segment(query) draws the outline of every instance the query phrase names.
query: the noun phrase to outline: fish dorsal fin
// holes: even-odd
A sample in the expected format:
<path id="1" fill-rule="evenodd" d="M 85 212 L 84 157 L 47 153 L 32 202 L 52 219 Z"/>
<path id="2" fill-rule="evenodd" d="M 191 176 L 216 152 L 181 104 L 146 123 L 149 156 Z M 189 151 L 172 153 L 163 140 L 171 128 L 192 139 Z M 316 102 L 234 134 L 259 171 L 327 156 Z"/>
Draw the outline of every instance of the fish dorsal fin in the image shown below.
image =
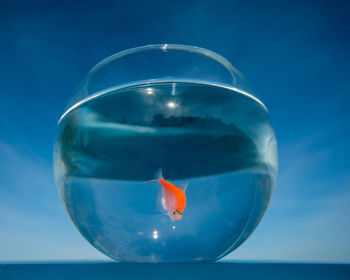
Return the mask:
<path id="1" fill-rule="evenodd" d="M 160 168 L 155 172 L 154 179 L 152 180 L 158 181 L 160 179 L 164 179 L 162 173 L 162 168 Z"/>
<path id="2" fill-rule="evenodd" d="M 182 183 L 177 186 L 184 192 L 186 192 L 186 190 L 188 186 L 189 182 L 188 181 L 183 183 Z"/>

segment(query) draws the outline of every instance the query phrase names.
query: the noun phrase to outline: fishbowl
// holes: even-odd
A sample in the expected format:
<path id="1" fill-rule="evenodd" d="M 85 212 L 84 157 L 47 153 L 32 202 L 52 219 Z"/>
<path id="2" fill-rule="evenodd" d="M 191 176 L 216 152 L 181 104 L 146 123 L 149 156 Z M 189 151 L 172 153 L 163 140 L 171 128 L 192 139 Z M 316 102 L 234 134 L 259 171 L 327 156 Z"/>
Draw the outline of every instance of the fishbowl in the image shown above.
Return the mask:
<path id="1" fill-rule="evenodd" d="M 89 243 L 109 257 L 121 262 L 205 262 L 218 260 L 233 251 L 247 239 L 261 220 L 268 206 L 274 187 L 277 169 L 277 148 L 275 134 L 270 122 L 267 108 L 253 92 L 244 78 L 224 57 L 203 48 L 172 44 L 146 46 L 130 49 L 110 56 L 93 67 L 78 87 L 66 109 L 59 120 L 54 150 L 54 169 L 56 182 L 65 207 L 73 223 Z"/>

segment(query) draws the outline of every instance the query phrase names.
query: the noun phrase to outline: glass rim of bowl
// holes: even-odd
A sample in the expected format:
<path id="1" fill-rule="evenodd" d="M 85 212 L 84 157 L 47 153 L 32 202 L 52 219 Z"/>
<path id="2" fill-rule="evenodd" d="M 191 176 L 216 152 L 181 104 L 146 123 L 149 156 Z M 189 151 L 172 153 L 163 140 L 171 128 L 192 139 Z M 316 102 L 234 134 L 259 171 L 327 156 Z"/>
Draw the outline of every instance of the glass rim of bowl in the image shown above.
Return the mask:
<path id="1" fill-rule="evenodd" d="M 248 83 L 245 77 L 233 66 L 229 60 L 213 51 L 197 46 L 178 44 L 162 43 L 164 44 L 151 44 L 135 47 L 120 51 L 109 56 L 99 62 L 94 66 L 90 70 L 79 85 L 77 89 L 82 88 L 85 96 L 76 101 L 66 109 L 59 119 L 58 124 L 68 113 L 84 103 L 105 93 L 106 92 L 111 90 L 111 88 L 107 88 L 104 90 L 96 91 L 91 94 L 87 93 L 90 80 L 94 75 L 96 73 L 105 66 L 110 63 L 126 56 L 150 50 L 160 50 L 166 52 L 170 50 L 181 51 L 202 55 L 216 62 L 225 68 L 232 77 L 232 83 L 226 82 L 210 81 L 206 81 L 203 79 L 193 79 L 173 78 L 169 79 L 159 78 L 136 79 L 129 82 L 122 83 L 112 89 L 115 90 L 139 84 L 174 82 L 205 82 L 211 85 L 218 85 L 225 88 L 237 91 L 246 96 L 252 99 L 263 107 L 266 112 L 268 112 L 268 110 L 264 103 L 249 90 L 242 89 L 236 85 L 237 81 L 237 77 L 245 83 Z"/>
<path id="2" fill-rule="evenodd" d="M 107 57 L 98 63 L 91 69 L 87 75 L 88 76 L 92 74 L 102 67 L 106 64 L 112 61 L 134 53 L 154 49 L 160 49 L 164 51 L 172 50 L 176 50 L 187 51 L 204 55 L 216 61 L 222 65 L 232 74 L 233 80 L 236 79 L 234 75 L 239 75 L 240 78 L 245 78 L 227 59 L 220 55 L 214 52 L 204 48 L 196 46 L 179 44 L 171 44 L 165 43 L 163 44 L 150 44 L 131 48 L 118 52 Z"/>

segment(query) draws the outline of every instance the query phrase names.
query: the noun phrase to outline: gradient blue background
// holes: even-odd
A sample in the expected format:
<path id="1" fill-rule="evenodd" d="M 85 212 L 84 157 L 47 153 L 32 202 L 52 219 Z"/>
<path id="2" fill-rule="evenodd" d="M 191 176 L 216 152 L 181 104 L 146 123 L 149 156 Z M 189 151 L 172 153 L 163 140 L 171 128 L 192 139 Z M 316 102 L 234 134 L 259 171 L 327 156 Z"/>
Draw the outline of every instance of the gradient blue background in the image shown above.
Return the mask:
<path id="1" fill-rule="evenodd" d="M 83 239 L 68 218 L 56 190 L 52 169 L 52 150 L 57 123 L 74 89 L 91 67 L 104 58 L 118 51 L 142 45 L 158 43 L 175 43 L 201 46 L 224 56 L 247 77 L 269 109 L 279 144 L 280 168 L 276 190 L 266 216 L 251 237 L 238 249 L 228 259 L 350 262 L 350 169 L 348 164 L 350 135 L 349 124 L 350 85 L 349 81 L 350 45 L 350 2 L 344 1 L 83 1 L 3 1 L 0 7 L 0 261 L 35 260 L 101 259 L 105 258 Z"/>

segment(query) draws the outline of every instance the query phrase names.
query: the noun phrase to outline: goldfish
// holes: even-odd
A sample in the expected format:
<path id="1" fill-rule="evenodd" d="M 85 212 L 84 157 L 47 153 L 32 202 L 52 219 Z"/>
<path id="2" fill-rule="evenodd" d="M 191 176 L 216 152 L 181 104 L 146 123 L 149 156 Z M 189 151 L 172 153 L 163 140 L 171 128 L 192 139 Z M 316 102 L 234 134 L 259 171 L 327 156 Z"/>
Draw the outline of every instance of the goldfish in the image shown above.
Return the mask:
<path id="1" fill-rule="evenodd" d="M 181 219 L 186 206 L 186 196 L 185 192 L 187 188 L 188 183 L 180 187 L 175 186 L 174 184 L 164 179 L 161 168 L 159 168 L 155 174 L 154 179 L 147 182 L 157 182 L 161 184 L 162 188 L 161 200 L 161 204 L 163 208 L 168 214 L 169 218 L 173 221 L 177 221 Z"/>

